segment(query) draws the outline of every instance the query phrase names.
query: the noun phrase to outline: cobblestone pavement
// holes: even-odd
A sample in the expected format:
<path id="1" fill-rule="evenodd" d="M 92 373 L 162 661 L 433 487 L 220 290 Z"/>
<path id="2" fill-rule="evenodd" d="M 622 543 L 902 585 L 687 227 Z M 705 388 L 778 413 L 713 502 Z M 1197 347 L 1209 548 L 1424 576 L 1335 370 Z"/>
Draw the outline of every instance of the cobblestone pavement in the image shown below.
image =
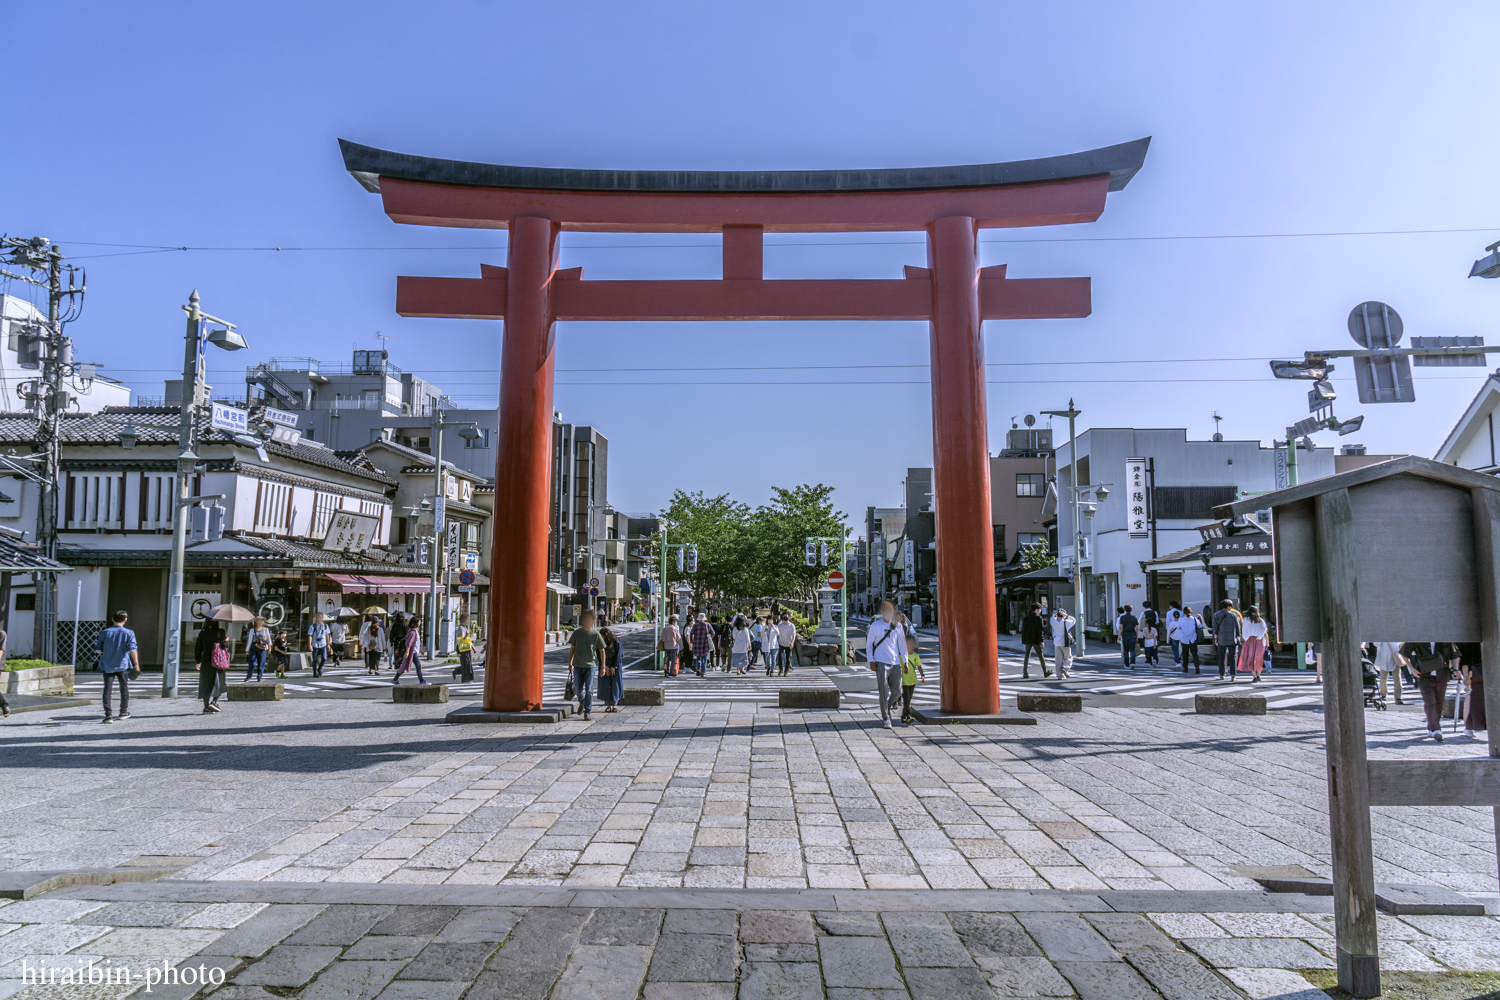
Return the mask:
<path id="1" fill-rule="evenodd" d="M 189 879 L 750 888 L 1255 889 L 1233 866 L 1298 864 L 1329 874 L 1321 716 L 1303 711 L 1255 717 L 1201 716 L 1165 710 L 1106 709 L 1042 718 L 1037 727 L 880 729 L 867 712 L 801 712 L 736 702 L 670 703 L 544 727 L 452 726 L 440 721 L 447 706 L 311 700 L 230 704 L 222 715 L 202 717 L 186 703 L 146 701 L 132 720 L 104 727 L 85 709 L 17 715 L 5 724 L 7 796 L 0 824 L 0 867 L 38 870 L 119 865 L 143 855 L 198 856 L 178 877 Z M 1465 892 L 1495 892 L 1495 842 L 1489 810 L 1388 807 L 1374 810 L 1375 869 L 1378 881 L 1432 883 Z M 1371 754 L 1411 758 L 1474 756 L 1475 745 L 1420 741 L 1400 717 L 1370 713 Z"/>
<path id="2" fill-rule="evenodd" d="M 1328 841 L 1320 714 L 1301 710 L 1258 717 L 1197 716 L 1169 709 L 1102 708 L 1021 727 L 878 728 L 868 711 L 783 711 L 755 701 L 682 702 L 546 726 L 445 725 L 446 706 L 317 700 L 232 704 L 218 717 L 160 699 L 140 703 L 133 720 L 101 727 L 92 709 L 28 713 L 5 723 L 7 796 L 0 824 L 0 868 L 40 872 L 131 865 L 178 869 L 157 883 L 67 889 L 0 909 L 0 979 L 18 974 L 17 960 L 57 955 L 167 960 L 222 953 L 240 996 L 429 997 L 616 996 L 683 998 L 817 996 L 861 1000 L 927 995 L 1136 997 L 1235 996 L 1228 981 L 1293 996 L 1281 974 L 1228 971 L 1326 966 L 1329 900 L 1268 895 L 1235 867 L 1296 864 L 1326 876 Z M 1380 882 L 1433 883 L 1483 898 L 1495 913 L 1495 839 L 1488 809 L 1375 809 L 1375 875 Z M 1493 918 L 1412 918 L 1383 924 L 1388 967 L 1500 969 Z M 1420 741 L 1403 717 L 1368 715 L 1372 757 L 1472 757 L 1475 745 Z M 762 919 L 798 937 L 746 937 Z M 34 992 L 29 997 L 112 996 L 107 993 Z"/>
<path id="3" fill-rule="evenodd" d="M 1246 893 L 1066 893 L 802 891 L 586 890 L 416 886 L 332 886 L 170 882 L 66 890 L 0 907 L 0 996 L 109 998 L 136 995 L 181 1000 L 206 991 L 223 1000 L 278 997 L 401 1000 L 858 1000 L 1005 1000 L 1023 997 L 1078 997 L 1084 1000 L 1202 1000 L 1324 998 L 1292 969 L 1332 969 L 1331 900 Z M 1382 965 L 1388 971 L 1500 970 L 1500 922 L 1493 917 L 1381 917 Z M 81 969 L 111 983 L 78 988 L 66 978 Z M 1154 898 L 1166 909 L 1143 909 Z"/>

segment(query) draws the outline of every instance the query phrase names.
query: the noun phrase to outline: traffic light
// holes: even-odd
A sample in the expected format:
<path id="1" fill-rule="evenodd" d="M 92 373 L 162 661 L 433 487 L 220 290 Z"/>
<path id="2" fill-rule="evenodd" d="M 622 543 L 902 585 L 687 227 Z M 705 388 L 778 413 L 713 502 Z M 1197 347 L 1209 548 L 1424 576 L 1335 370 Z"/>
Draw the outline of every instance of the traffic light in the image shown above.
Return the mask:
<path id="1" fill-rule="evenodd" d="M 805 549 L 805 557 L 806 565 L 810 567 L 814 567 L 818 565 L 818 558 L 817 543 L 813 541 L 807 541 Z"/>
<path id="2" fill-rule="evenodd" d="M 826 540 L 820 543 L 820 565 L 827 566 L 829 561 L 829 546 Z"/>
<path id="3" fill-rule="evenodd" d="M 686 560 L 687 566 L 687 573 L 692 574 L 696 574 L 698 570 L 698 552 L 695 547 L 687 549 L 687 556 Z"/>
<path id="4" fill-rule="evenodd" d="M 682 573 L 684 570 L 684 563 L 685 557 L 683 548 L 678 548 L 676 551 L 676 566 L 677 572 Z"/>

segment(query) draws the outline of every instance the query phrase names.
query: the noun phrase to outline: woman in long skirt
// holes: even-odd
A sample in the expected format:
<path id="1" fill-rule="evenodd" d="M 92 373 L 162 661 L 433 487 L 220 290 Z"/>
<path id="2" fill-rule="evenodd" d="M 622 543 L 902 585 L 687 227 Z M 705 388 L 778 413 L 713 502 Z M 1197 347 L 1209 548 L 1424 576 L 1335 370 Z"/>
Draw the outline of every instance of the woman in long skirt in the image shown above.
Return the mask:
<path id="1" fill-rule="evenodd" d="M 749 667 L 752 634 L 744 615 L 738 615 L 733 621 L 730 634 L 730 654 L 729 665 L 735 674 L 745 674 Z"/>
<path id="2" fill-rule="evenodd" d="M 1266 640 L 1269 629 L 1267 623 L 1260 614 L 1257 607 L 1252 605 L 1246 611 L 1246 615 L 1242 625 L 1242 639 L 1237 667 L 1237 671 L 1252 673 L 1252 683 L 1259 682 L 1267 647 Z"/>
<path id="3" fill-rule="evenodd" d="M 605 713 L 617 712 L 619 703 L 623 697 L 623 680 L 621 670 L 621 643 L 612 630 L 606 627 L 601 630 L 601 636 L 605 644 L 605 661 L 600 673 L 598 686 L 600 698 L 605 704 Z"/>

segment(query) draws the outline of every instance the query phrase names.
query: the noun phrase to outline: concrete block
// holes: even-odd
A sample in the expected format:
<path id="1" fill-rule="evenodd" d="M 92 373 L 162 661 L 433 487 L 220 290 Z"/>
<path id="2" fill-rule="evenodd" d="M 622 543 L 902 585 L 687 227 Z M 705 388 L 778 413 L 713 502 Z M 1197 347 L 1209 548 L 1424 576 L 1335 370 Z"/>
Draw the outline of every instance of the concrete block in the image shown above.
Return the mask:
<path id="1" fill-rule="evenodd" d="M 280 683 L 261 682 L 263 683 L 234 683 L 229 685 L 228 692 L 228 697 L 231 702 L 270 701 L 283 700 L 284 686 Z"/>
<path id="2" fill-rule="evenodd" d="M 1064 691 L 1035 691 L 1016 694 L 1016 706 L 1020 711 L 1031 712 L 1041 711 L 1050 712 L 1082 712 L 1082 697 L 1080 693 Z"/>
<path id="3" fill-rule="evenodd" d="M 22 695 L 67 695 L 73 693 L 74 679 L 74 667 L 70 664 L 65 664 L 19 670 L 7 670 L 3 672 L 5 687 L 5 693 Z"/>
<path id="4" fill-rule="evenodd" d="M 782 708 L 801 709 L 824 709 L 837 710 L 840 705 L 840 693 L 837 688 L 809 687 L 779 688 L 778 706 Z"/>
<path id="5" fill-rule="evenodd" d="M 650 686 L 648 687 L 628 687 L 624 689 L 619 704 L 625 706 L 660 706 L 665 704 L 664 689 L 659 686 Z"/>
<path id="6" fill-rule="evenodd" d="M 1376 903 L 1379 910 L 1395 915 L 1427 915 L 1482 916 L 1486 913 L 1483 904 L 1474 899 L 1437 885 L 1390 884 L 1376 883 Z"/>
<path id="7" fill-rule="evenodd" d="M 392 689 L 394 703 L 412 703 L 433 704 L 446 703 L 449 699 L 449 692 L 448 685 L 442 684 L 394 685 Z"/>
<path id="8" fill-rule="evenodd" d="M 1248 692 L 1213 691 L 1198 694 L 1194 696 L 1195 713 L 1200 714 L 1231 715 L 1266 715 L 1266 700 L 1264 695 Z"/>

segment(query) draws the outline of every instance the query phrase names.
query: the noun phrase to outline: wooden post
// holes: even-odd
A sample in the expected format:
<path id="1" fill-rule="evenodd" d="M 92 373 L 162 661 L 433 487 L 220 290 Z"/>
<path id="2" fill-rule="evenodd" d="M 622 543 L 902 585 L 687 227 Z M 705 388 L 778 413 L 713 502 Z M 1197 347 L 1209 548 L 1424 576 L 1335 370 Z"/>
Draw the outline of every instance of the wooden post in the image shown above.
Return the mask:
<path id="1" fill-rule="evenodd" d="M 1500 495 L 1492 489 L 1472 487 L 1475 548 L 1481 634 L 1481 653 L 1484 696 L 1487 717 L 1500 720 L 1500 590 L 1496 585 L 1500 578 Z M 1488 748 L 1490 758 L 1500 758 L 1500 721 L 1488 726 Z M 1497 848 L 1500 854 L 1500 805 L 1493 808 Z"/>
<path id="2" fill-rule="evenodd" d="M 1341 989 L 1356 997 L 1378 997 L 1380 984 L 1360 648 L 1355 525 L 1347 488 L 1315 496 L 1315 509 L 1323 655 L 1324 716 L 1326 734 L 1338 981 Z"/>

